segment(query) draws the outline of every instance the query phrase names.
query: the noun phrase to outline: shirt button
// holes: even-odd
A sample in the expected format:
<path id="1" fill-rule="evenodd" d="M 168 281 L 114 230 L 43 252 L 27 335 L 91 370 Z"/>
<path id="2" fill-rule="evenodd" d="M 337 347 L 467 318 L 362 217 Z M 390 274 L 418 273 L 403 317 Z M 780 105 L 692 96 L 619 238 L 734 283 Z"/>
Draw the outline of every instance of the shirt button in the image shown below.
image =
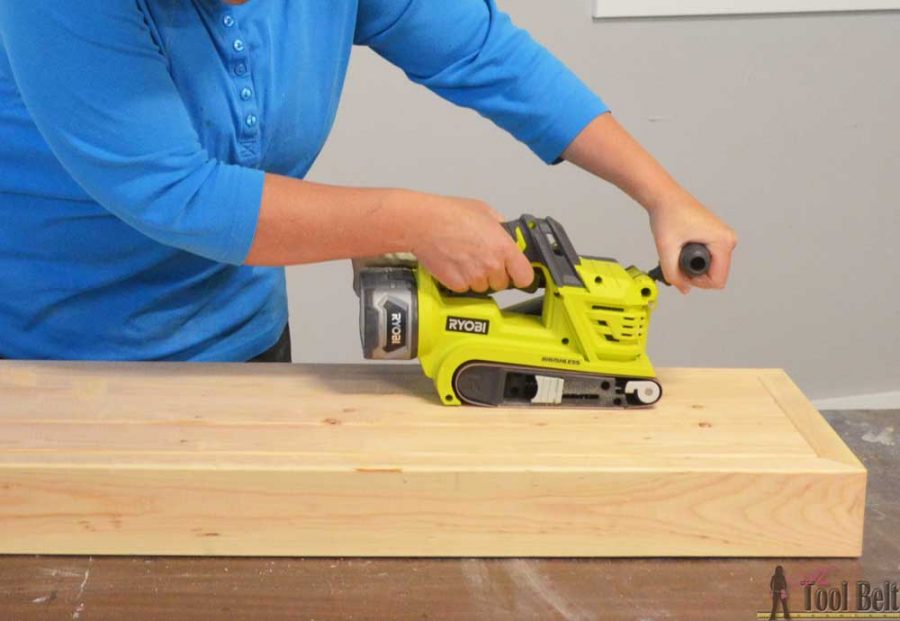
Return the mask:
<path id="1" fill-rule="evenodd" d="M 244 51 L 245 47 L 245 46 L 244 42 L 240 39 L 236 39 L 233 43 L 233 49 L 238 52 L 240 52 Z"/>
<path id="2" fill-rule="evenodd" d="M 252 96 L 252 90 L 247 87 L 243 87 L 240 92 L 240 96 L 242 100 L 249 100 Z"/>
<path id="3" fill-rule="evenodd" d="M 240 76 L 244 75 L 247 71 L 247 66 L 243 63 L 239 63 L 235 66 L 234 70 L 237 75 Z"/>
<path id="4" fill-rule="evenodd" d="M 229 28 L 233 26 L 234 26 L 235 22 L 234 18 L 230 15 L 227 15 L 223 17 L 223 22 L 224 26 L 229 27 Z"/>
<path id="5" fill-rule="evenodd" d="M 253 114 L 248 114 L 245 119 L 245 123 L 248 128 L 254 128 L 258 122 L 258 118 Z"/>

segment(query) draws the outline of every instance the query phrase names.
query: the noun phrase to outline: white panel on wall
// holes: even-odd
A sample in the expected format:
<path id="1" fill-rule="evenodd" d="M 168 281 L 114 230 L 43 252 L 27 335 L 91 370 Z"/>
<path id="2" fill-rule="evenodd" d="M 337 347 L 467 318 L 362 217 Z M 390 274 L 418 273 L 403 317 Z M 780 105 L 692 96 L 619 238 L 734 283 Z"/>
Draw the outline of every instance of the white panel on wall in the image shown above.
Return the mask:
<path id="1" fill-rule="evenodd" d="M 900 9 L 900 0 L 594 0 L 593 15 L 597 18 L 704 15 L 811 12 L 893 10 Z"/>

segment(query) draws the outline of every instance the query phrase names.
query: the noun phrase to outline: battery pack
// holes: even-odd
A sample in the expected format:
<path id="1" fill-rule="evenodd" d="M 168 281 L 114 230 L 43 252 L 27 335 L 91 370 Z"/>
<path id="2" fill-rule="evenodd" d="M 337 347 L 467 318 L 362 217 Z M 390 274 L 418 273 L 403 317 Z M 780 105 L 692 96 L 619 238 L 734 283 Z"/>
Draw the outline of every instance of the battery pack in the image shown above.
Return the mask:
<path id="1" fill-rule="evenodd" d="M 418 351 L 417 289 L 415 275 L 412 269 L 405 267 L 366 267 L 359 272 L 360 317 L 360 337 L 365 358 L 383 360 L 406 360 L 416 358 Z"/>

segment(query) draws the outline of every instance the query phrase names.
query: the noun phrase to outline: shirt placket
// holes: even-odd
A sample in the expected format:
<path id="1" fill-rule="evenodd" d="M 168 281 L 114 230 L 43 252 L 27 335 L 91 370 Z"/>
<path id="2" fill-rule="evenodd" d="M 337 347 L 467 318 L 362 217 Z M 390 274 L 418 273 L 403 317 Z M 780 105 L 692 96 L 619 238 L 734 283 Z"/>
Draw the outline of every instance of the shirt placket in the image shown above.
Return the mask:
<path id="1" fill-rule="evenodd" d="M 260 124 L 258 98 L 253 83 L 249 50 L 249 45 L 237 19 L 229 12 L 221 16 L 221 25 L 226 43 L 231 75 L 238 98 L 238 125 L 237 129 L 238 145 L 238 156 L 242 165 L 254 167 L 259 163 L 261 129 Z"/>

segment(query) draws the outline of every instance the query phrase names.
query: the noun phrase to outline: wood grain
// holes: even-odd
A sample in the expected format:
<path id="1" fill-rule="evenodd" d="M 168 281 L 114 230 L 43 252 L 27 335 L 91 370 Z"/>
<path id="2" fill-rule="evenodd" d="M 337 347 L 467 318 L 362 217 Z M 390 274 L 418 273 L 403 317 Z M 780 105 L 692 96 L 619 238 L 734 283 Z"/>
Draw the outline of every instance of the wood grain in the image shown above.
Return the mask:
<path id="1" fill-rule="evenodd" d="M 0 619 L 22 621 L 69 619 L 78 611 L 80 620 L 127 621 L 259 621 L 335 620 L 448 621 L 634 621 L 638 619 L 667 619 L 705 621 L 753 619 L 757 611 L 770 609 L 769 579 L 775 565 L 783 565 L 790 584 L 790 603 L 796 619 L 802 605 L 804 579 L 824 575 L 831 584 L 867 579 L 874 585 L 896 576 L 900 547 L 896 532 L 900 517 L 900 453 L 895 446 L 872 440 L 896 425 L 900 411 L 823 413 L 868 469 L 865 549 L 860 559 L 801 559 L 786 557 L 751 559 L 664 559 L 648 558 L 574 559 L 314 558 L 71 556 L 0 556 Z"/>
<path id="2" fill-rule="evenodd" d="M 856 556 L 861 547 L 866 471 L 782 371 L 671 369 L 659 372 L 666 393 L 660 405 L 646 411 L 446 408 L 436 402 L 430 382 L 414 367 L 397 366 L 44 363 L 5 361 L 0 368 L 0 553 L 328 556 Z"/>

